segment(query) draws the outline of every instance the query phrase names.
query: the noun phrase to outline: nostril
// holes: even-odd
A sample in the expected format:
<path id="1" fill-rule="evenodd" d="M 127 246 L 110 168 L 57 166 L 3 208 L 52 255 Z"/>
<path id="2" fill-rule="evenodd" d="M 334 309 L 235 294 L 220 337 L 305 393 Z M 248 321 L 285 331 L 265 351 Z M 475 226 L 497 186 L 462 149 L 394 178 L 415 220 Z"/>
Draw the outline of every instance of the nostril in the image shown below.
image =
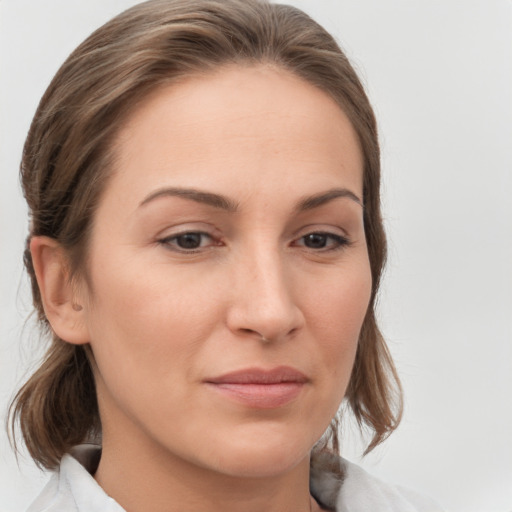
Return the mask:
<path id="1" fill-rule="evenodd" d="M 304 318 L 298 301 L 287 287 L 282 272 L 273 271 L 271 263 L 265 267 L 265 275 L 258 273 L 260 279 L 252 280 L 249 288 L 244 280 L 238 280 L 246 285 L 233 287 L 233 298 L 226 311 L 226 323 L 231 332 L 248 341 L 252 339 L 261 343 L 273 342 L 286 339 L 292 335 L 296 335 L 301 329 L 304 323 Z M 260 268 L 260 264 L 252 266 Z"/>
<path id="2" fill-rule="evenodd" d="M 253 336 L 263 342 L 269 342 L 270 340 L 268 339 L 262 334 L 257 331 L 251 329 L 245 328 L 241 328 L 240 331 L 245 334 L 249 334 L 247 335 Z"/>

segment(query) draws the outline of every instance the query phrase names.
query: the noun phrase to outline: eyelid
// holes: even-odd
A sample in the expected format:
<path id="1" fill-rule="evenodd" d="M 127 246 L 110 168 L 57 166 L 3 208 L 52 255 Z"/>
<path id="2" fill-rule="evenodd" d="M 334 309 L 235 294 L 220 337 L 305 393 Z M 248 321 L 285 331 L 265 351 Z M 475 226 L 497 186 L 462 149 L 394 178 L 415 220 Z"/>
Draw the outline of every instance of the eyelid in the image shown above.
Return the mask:
<path id="1" fill-rule="evenodd" d="M 201 233 L 213 238 L 220 238 L 221 234 L 217 228 L 206 222 L 202 221 L 186 221 L 177 223 L 174 225 L 168 225 L 158 231 L 154 237 L 155 240 L 160 240 L 167 239 L 189 233 Z"/>
<path id="2" fill-rule="evenodd" d="M 158 244 L 164 247 L 168 250 L 172 251 L 176 253 L 187 254 L 195 254 L 209 249 L 211 247 L 219 244 L 213 243 L 209 243 L 206 245 L 200 245 L 197 247 L 190 248 L 180 247 L 177 243 L 178 239 L 182 236 L 189 234 L 197 234 L 203 237 L 207 237 L 213 241 L 214 239 L 207 233 L 196 231 L 187 231 L 175 234 L 162 238 L 158 240 Z"/>
<path id="3" fill-rule="evenodd" d="M 294 232 L 293 237 L 292 245 L 297 246 L 313 253 L 325 253 L 343 250 L 353 244 L 353 242 L 347 231 L 340 226 L 331 224 L 319 223 L 313 223 L 302 227 Z M 325 236 L 330 239 L 327 243 L 327 247 L 318 247 L 320 248 L 309 247 L 303 242 L 308 235 L 313 235 L 316 234 Z"/>
<path id="4" fill-rule="evenodd" d="M 346 238 L 350 238 L 350 234 L 344 227 L 340 225 L 336 222 L 328 223 L 330 222 L 323 222 L 314 222 L 307 224 L 303 225 L 299 228 L 293 231 L 292 237 L 299 238 L 308 234 L 313 233 L 319 233 L 332 234 L 337 236 L 341 236 Z"/>
<path id="5" fill-rule="evenodd" d="M 221 237 L 217 230 L 204 223 L 194 223 L 192 222 L 178 225 L 170 228 L 169 227 L 162 231 L 162 234 L 155 236 L 155 243 L 164 247 L 167 249 L 177 253 L 188 254 L 192 254 L 205 251 L 212 247 L 222 245 Z M 210 241 L 205 245 L 200 245 L 199 247 L 190 249 L 179 247 L 175 241 L 180 237 L 188 234 L 199 235 L 208 238 Z"/>
<path id="6" fill-rule="evenodd" d="M 315 248 L 313 247 L 309 247 L 304 243 L 299 245 L 305 248 L 314 252 L 325 252 L 342 249 L 348 246 L 352 243 L 346 236 L 324 231 L 312 231 L 295 239 L 295 243 L 306 238 L 311 235 L 320 235 L 325 237 L 331 240 L 331 244 L 326 247 Z"/>

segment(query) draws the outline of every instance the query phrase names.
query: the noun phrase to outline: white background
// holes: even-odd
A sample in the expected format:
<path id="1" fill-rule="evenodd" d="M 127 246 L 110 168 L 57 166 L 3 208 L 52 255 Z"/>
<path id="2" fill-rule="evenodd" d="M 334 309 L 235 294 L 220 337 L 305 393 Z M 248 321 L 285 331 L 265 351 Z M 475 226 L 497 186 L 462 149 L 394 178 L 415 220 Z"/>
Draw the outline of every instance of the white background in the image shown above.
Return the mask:
<path id="1" fill-rule="evenodd" d="M 380 320 L 404 382 L 407 410 L 401 427 L 386 444 L 360 463 L 385 479 L 413 487 L 436 498 L 449 512 L 512 512 L 512 10 L 511 0 L 296 0 L 291 2 L 310 13 L 337 37 L 362 76 L 376 110 L 381 129 L 384 176 L 384 213 L 390 241 L 390 259 L 380 303 Z M 38 101 L 55 71 L 72 49 L 96 27 L 135 1 L 131 0 L 0 0 L 0 176 L 0 417 L 3 421 L 8 400 L 37 353 L 37 338 L 25 323 L 31 304 L 23 276 L 21 257 L 27 223 L 17 175 L 23 140 Z M 24 510 L 47 478 L 23 457 L 18 468 L 3 431 L 0 435 L 0 511 L 15 512 Z M 344 445 L 344 455 L 357 461 L 360 448 L 354 435 Z"/>

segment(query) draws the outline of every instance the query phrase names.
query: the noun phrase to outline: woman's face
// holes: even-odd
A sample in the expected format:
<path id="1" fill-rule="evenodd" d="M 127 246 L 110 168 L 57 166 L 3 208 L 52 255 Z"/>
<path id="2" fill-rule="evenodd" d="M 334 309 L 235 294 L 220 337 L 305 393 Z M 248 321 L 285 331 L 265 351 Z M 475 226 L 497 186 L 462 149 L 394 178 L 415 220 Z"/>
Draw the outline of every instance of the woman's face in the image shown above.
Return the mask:
<path id="1" fill-rule="evenodd" d="M 156 91 L 131 115 L 117 138 L 115 171 L 104 191 L 94 221 L 88 264 L 88 289 L 83 316 L 97 366 L 95 371 L 105 442 L 187 463 L 224 474 L 262 476 L 281 472 L 304 461 L 338 409 L 350 377 L 359 334 L 371 293 L 371 277 L 363 224 L 362 193 L 362 158 L 355 132 L 342 110 L 324 93 L 287 72 L 266 66 L 228 68 Z"/>

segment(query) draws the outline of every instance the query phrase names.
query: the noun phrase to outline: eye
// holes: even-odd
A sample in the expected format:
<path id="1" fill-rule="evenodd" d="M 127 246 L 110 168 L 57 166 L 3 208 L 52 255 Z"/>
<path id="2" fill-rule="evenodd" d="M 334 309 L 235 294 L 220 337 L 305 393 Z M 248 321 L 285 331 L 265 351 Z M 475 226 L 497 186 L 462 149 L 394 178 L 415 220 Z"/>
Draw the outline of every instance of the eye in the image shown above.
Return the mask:
<path id="1" fill-rule="evenodd" d="M 183 252 L 195 252 L 203 248 L 215 245 L 213 238 L 207 233 L 195 231 L 181 233 L 164 238 L 158 241 L 161 244 L 172 250 Z"/>
<path id="2" fill-rule="evenodd" d="M 303 246 L 309 249 L 320 251 L 335 250 L 343 247 L 349 245 L 349 239 L 337 234 L 324 232 L 313 232 L 302 237 L 297 240 L 296 245 Z"/>

